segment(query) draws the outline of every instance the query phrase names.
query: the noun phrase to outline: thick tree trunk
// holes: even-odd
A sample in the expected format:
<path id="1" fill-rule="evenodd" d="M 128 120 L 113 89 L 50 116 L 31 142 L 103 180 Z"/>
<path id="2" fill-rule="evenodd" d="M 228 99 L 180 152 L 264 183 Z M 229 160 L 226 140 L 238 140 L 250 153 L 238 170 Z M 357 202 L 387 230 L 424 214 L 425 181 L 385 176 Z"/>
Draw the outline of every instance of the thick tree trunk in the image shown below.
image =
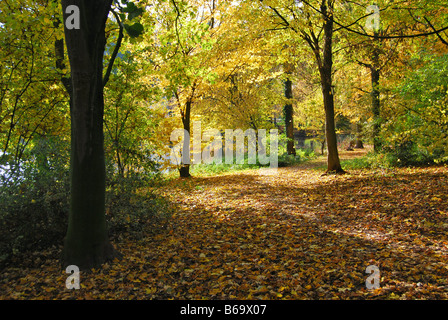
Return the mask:
<path id="1" fill-rule="evenodd" d="M 81 25 L 80 29 L 65 29 L 65 35 L 71 70 L 72 89 L 71 118 L 71 198 L 68 228 L 63 251 L 63 262 L 64 266 L 73 264 L 82 269 L 88 269 L 99 266 L 103 263 L 118 256 L 108 239 L 105 212 L 105 161 L 103 141 L 103 113 L 104 109 L 102 73 L 103 67 L 103 55 L 106 41 L 105 36 L 105 25 L 111 5 L 112 0 L 96 1 L 76 1 L 62 0 L 62 7 L 64 12 L 67 5 L 77 5 L 80 10 L 80 17 Z"/>
<path id="2" fill-rule="evenodd" d="M 287 139 L 287 155 L 292 155 L 290 154 L 296 155 L 296 151 L 294 145 L 294 137 L 293 114 L 293 106 L 290 102 L 284 106 L 285 127 Z M 289 77 L 285 82 L 285 99 L 293 99 L 292 90 L 292 82 Z M 289 75 L 291 73 L 289 69 L 291 67 L 287 67 L 286 73 Z"/>
<path id="3" fill-rule="evenodd" d="M 324 41 L 322 59 L 320 59 L 320 53 L 316 52 L 316 54 L 319 54 L 318 61 L 321 61 L 319 68 L 324 104 L 326 122 L 325 123 L 325 129 L 327 148 L 328 153 L 327 158 L 327 172 L 345 173 L 341 166 L 338 153 L 335 123 L 334 100 L 332 85 L 332 66 L 333 62 L 332 57 L 333 18 L 331 10 L 329 12 L 326 6 L 322 4 L 321 9 L 325 16 L 324 27 L 323 25 L 324 33 Z"/>

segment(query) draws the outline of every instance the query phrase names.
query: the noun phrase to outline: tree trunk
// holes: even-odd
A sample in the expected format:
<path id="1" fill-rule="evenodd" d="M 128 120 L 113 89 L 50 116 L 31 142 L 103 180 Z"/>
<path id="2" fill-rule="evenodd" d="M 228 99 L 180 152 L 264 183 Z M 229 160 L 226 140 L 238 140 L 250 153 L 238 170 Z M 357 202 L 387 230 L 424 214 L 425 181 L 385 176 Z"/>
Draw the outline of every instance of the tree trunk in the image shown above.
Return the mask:
<path id="1" fill-rule="evenodd" d="M 293 114 L 293 106 L 290 102 L 284 106 L 283 112 L 284 110 L 285 125 L 287 140 L 287 155 L 292 155 L 290 154 L 296 155 L 296 151 L 294 145 L 294 137 Z M 292 80 L 288 77 L 285 82 L 285 99 L 293 99 L 292 90 Z M 286 74 L 291 75 L 290 66 L 286 66 Z"/>
<path id="2" fill-rule="evenodd" d="M 373 130 L 373 136 L 374 152 L 378 152 L 381 148 L 380 129 L 381 125 L 380 108 L 380 94 L 379 87 L 380 75 L 379 56 L 380 54 L 378 46 L 379 39 L 378 36 L 378 32 L 375 32 L 374 37 L 374 47 L 372 57 L 371 76 L 372 90 L 371 94 L 372 106 L 372 111 L 374 119 Z"/>
<path id="3" fill-rule="evenodd" d="M 71 117 L 71 197 L 68 228 L 63 251 L 63 265 L 76 265 L 81 269 L 87 269 L 98 267 L 103 263 L 119 255 L 109 242 L 105 214 L 105 163 L 103 133 L 103 115 L 104 109 L 102 72 L 103 68 L 103 56 L 106 42 L 105 33 L 105 25 L 110 8 L 112 0 L 83 1 L 67 0 L 62 0 L 62 7 L 64 12 L 67 5 L 77 5 L 80 10 L 81 29 L 65 29 L 65 37 L 71 69 L 72 100 L 70 113 Z"/>
<path id="4" fill-rule="evenodd" d="M 333 26 L 333 15 L 332 11 L 328 12 L 328 9 L 324 3 L 321 7 L 322 12 L 324 15 L 325 19 L 323 27 L 324 33 L 324 39 L 322 60 L 320 60 L 320 54 L 316 49 L 316 54 L 319 54 L 318 61 L 321 61 L 319 68 L 324 103 L 325 115 L 325 130 L 328 154 L 327 157 L 327 172 L 345 173 L 341 166 L 337 146 L 337 139 L 335 127 L 334 97 L 332 87 L 332 48 Z"/>
<path id="5" fill-rule="evenodd" d="M 183 146 L 183 150 L 182 163 L 179 169 L 179 173 L 181 178 L 187 178 L 191 177 L 190 170 L 190 142 L 191 130 L 190 126 L 191 106 L 191 98 L 186 103 L 185 111 L 182 115 L 182 121 L 184 130 L 188 131 L 188 136 L 184 135 Z"/>
<path id="6" fill-rule="evenodd" d="M 357 123 L 356 126 L 356 135 L 355 148 L 361 149 L 365 148 L 364 147 L 362 139 L 362 125 L 359 123 Z"/>

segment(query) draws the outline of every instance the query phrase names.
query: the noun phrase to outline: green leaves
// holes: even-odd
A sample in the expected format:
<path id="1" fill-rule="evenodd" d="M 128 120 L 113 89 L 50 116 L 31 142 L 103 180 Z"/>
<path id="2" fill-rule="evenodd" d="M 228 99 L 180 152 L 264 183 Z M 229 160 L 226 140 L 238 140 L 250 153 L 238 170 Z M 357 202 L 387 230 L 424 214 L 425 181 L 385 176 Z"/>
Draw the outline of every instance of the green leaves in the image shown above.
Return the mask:
<path id="1" fill-rule="evenodd" d="M 128 13 L 128 19 L 131 20 L 143 14 L 144 10 L 140 8 L 137 7 L 133 2 L 129 2 L 126 7 L 122 9 L 122 12 L 124 12 Z"/>
<path id="2" fill-rule="evenodd" d="M 144 29 L 143 25 L 139 23 L 135 23 L 131 25 L 127 24 L 123 24 L 124 27 L 127 32 L 131 37 L 135 38 L 139 36 L 143 33 Z"/>
<path id="3" fill-rule="evenodd" d="M 438 56 L 422 51 L 414 61 L 412 71 L 408 72 L 406 77 L 394 90 L 404 103 L 406 108 L 399 105 L 387 124 L 386 137 L 392 145 L 404 146 L 403 142 L 408 141 L 415 149 L 405 155 L 408 161 L 415 157 L 422 162 L 446 160 L 448 156 L 447 134 L 448 122 L 448 116 L 446 107 L 448 102 L 447 86 L 448 76 L 448 54 Z"/>
<path id="4" fill-rule="evenodd" d="M 129 36 L 132 38 L 136 38 L 143 34 L 144 30 L 144 26 L 139 22 L 135 22 L 131 24 L 129 23 L 124 23 L 125 20 L 130 21 L 135 19 L 139 17 L 144 13 L 144 9 L 136 6 L 133 2 L 125 1 L 121 0 L 122 4 L 126 4 L 126 7 L 123 7 L 116 2 L 117 8 L 119 12 L 118 15 L 120 18 L 124 28 Z"/>

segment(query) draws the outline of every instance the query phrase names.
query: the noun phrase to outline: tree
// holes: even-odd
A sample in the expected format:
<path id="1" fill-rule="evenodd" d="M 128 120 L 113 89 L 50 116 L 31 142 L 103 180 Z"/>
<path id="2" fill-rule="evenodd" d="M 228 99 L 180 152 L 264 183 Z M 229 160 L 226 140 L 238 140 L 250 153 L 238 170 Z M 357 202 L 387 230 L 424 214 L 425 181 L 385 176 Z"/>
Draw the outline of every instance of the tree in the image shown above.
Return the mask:
<path id="1" fill-rule="evenodd" d="M 27 153 L 38 139 L 44 139 L 51 136 L 57 136 L 64 140 L 69 123 L 64 118 L 67 108 L 63 89 L 59 85 L 59 75 L 50 61 L 53 57 L 51 43 L 61 32 L 52 27 L 51 16 L 59 9 L 52 3 L 34 3 L 30 1 L 21 1 L 19 2 L 1 2 L 0 7 L 0 51 L 0 164 L 8 164 L 12 172 L 16 169 L 23 160 L 27 160 Z"/>
<path id="2" fill-rule="evenodd" d="M 259 0 L 266 4 L 273 14 L 276 19 L 274 23 L 277 30 L 283 30 L 287 29 L 291 30 L 306 43 L 311 50 L 318 68 L 319 72 L 321 88 L 325 113 L 325 130 L 328 154 L 327 157 L 327 172 L 345 173 L 340 164 L 338 152 L 335 125 L 334 92 L 332 79 L 333 67 L 333 42 L 334 24 L 335 4 L 335 0 L 325 0 L 319 1 L 318 8 L 306 1 L 301 1 L 300 7 L 294 2 L 288 5 L 283 2 L 273 1 L 267 1 Z"/>
<path id="3" fill-rule="evenodd" d="M 205 94 L 195 103 L 195 115 L 206 122 L 209 128 L 223 130 L 231 128 L 244 130 L 253 129 L 257 135 L 258 129 L 268 129 L 273 127 L 273 117 L 276 107 L 281 114 L 281 106 L 285 104 L 287 99 L 284 98 L 284 84 L 280 76 L 284 73 L 278 68 L 281 64 L 277 50 L 281 52 L 272 37 L 274 34 L 266 32 L 257 20 L 257 12 L 244 3 L 238 4 L 232 3 L 225 8 L 219 7 L 219 27 L 213 30 L 216 40 L 214 45 L 210 63 L 216 75 L 215 81 L 204 88 Z M 266 150 L 262 142 L 254 145 L 261 150 Z M 230 150 L 232 146 L 225 146 Z"/>
<path id="4" fill-rule="evenodd" d="M 448 53 L 434 53 L 423 50 L 414 54 L 409 63 L 412 68 L 403 71 L 404 77 L 400 82 L 396 83 L 393 92 L 395 99 L 389 102 L 386 110 L 387 120 L 384 125 L 382 136 L 384 140 L 384 151 L 389 153 L 397 165 L 405 165 L 426 164 L 436 162 L 446 162 L 448 158 L 448 114 L 447 110 L 448 96 L 447 92 L 448 68 Z"/>
<path id="5" fill-rule="evenodd" d="M 153 18 L 157 25 L 157 33 L 153 48 L 158 54 L 154 57 L 156 72 L 160 78 L 160 85 L 165 91 L 165 96 L 178 110 L 184 131 L 182 163 L 178 167 L 180 177 L 190 177 L 190 151 L 191 121 L 193 104 L 202 95 L 204 87 L 213 80 L 212 68 L 209 64 L 211 51 L 214 42 L 211 30 L 216 28 L 219 23 L 215 19 L 215 6 L 213 0 L 208 11 L 207 7 L 211 4 L 209 0 L 186 1 L 182 0 L 172 0 L 167 2 L 152 1 L 155 8 Z"/>
<path id="6" fill-rule="evenodd" d="M 283 110 L 285 121 L 285 126 L 287 141 L 287 152 L 290 156 L 291 154 L 295 155 L 296 153 L 294 146 L 294 133 L 293 114 L 294 116 L 293 107 L 291 100 L 293 97 L 292 82 L 291 77 L 292 71 L 290 65 L 285 65 L 287 77 L 285 81 L 285 98 L 290 100 L 284 105 Z"/>
<path id="7" fill-rule="evenodd" d="M 439 29 L 435 27 L 427 17 L 437 17 L 439 21 L 443 21 L 443 13 L 446 9 L 437 1 L 430 2 L 424 1 L 416 1 L 412 3 L 412 7 L 403 4 L 385 0 L 377 2 L 377 5 L 371 5 L 370 1 L 348 2 L 344 5 L 348 17 L 342 21 L 335 20 L 338 29 L 344 31 L 343 35 L 346 42 L 344 49 L 347 60 L 351 60 L 368 69 L 370 73 L 370 93 L 371 113 L 373 118 L 372 125 L 372 138 L 375 152 L 380 151 L 382 145 L 381 136 L 381 129 L 386 120 L 382 116 L 383 111 L 382 102 L 386 92 L 385 84 L 392 82 L 392 75 L 398 68 L 400 59 L 406 60 L 412 48 L 409 40 L 420 38 L 427 38 L 432 34 L 437 36 L 443 42 L 442 32 L 447 27 Z M 357 83 L 355 87 L 364 92 Z M 382 77 L 387 74 L 387 78 Z"/>
<path id="8" fill-rule="evenodd" d="M 118 253 L 113 247 L 108 238 L 105 214 L 105 165 L 103 127 L 104 100 L 103 95 L 103 58 L 106 42 L 105 27 L 109 12 L 111 8 L 112 0 L 89 1 L 85 0 L 61 0 L 64 14 L 69 5 L 76 5 L 79 9 L 80 29 L 65 29 L 65 37 L 68 55 L 70 63 L 72 88 L 71 119 L 71 197 L 68 228 L 63 251 L 63 261 L 64 265 L 74 264 L 83 269 L 99 266 L 106 261 L 117 257 Z"/>

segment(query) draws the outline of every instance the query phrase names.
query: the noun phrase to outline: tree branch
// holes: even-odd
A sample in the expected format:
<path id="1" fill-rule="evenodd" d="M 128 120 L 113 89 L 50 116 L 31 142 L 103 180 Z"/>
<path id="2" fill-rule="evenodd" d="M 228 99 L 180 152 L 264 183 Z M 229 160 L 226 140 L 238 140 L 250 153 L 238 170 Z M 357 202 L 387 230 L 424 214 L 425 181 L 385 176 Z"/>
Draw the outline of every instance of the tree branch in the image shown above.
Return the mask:
<path id="1" fill-rule="evenodd" d="M 113 65 L 117 55 L 122 42 L 123 36 L 123 25 L 117 13 L 113 10 L 111 10 L 119 25 L 119 35 L 115 47 L 108 65 L 108 67 L 104 76 L 103 81 L 103 87 L 105 87 L 110 77 L 110 74 L 112 70 Z"/>
<path id="2" fill-rule="evenodd" d="M 188 55 L 188 53 L 185 53 L 185 49 L 183 47 L 180 39 L 178 25 L 178 21 L 181 15 L 180 11 L 177 5 L 175 0 L 173 0 L 171 1 L 177 13 L 175 21 L 175 29 L 178 42 L 177 44 L 176 51 L 177 53 L 177 48 L 180 46 L 184 55 Z"/>
<path id="3" fill-rule="evenodd" d="M 437 37 L 439 38 L 442 43 L 448 46 L 448 41 L 447 41 L 444 39 L 443 38 L 440 34 L 440 32 L 435 29 L 435 28 L 431 23 L 425 16 L 424 18 L 427 23 L 428 23 L 432 30 L 436 32 Z"/>
<path id="4" fill-rule="evenodd" d="M 340 23 L 333 17 L 333 23 L 337 25 L 341 28 L 335 29 L 337 30 L 344 29 L 355 34 L 371 38 L 380 39 L 397 39 L 410 38 L 414 38 L 432 35 L 436 34 L 438 35 L 442 32 L 448 30 L 448 26 L 445 27 L 438 30 L 437 31 L 434 27 L 432 32 L 430 32 L 408 35 L 387 36 L 373 35 L 372 35 L 354 30 L 349 27 L 350 25 L 346 26 Z M 308 1 L 304 0 L 301 2 L 307 5 L 317 12 L 323 15 L 325 19 L 330 17 L 329 16 L 320 10 L 311 5 Z"/>
<path id="5" fill-rule="evenodd" d="M 290 24 L 282 14 L 275 8 L 269 5 L 268 6 L 269 8 L 274 11 L 275 14 L 283 21 L 283 25 L 286 27 L 288 27 L 292 30 L 297 33 L 297 30 L 290 25 Z M 261 4 L 263 1 L 264 0 L 260 0 Z"/>

